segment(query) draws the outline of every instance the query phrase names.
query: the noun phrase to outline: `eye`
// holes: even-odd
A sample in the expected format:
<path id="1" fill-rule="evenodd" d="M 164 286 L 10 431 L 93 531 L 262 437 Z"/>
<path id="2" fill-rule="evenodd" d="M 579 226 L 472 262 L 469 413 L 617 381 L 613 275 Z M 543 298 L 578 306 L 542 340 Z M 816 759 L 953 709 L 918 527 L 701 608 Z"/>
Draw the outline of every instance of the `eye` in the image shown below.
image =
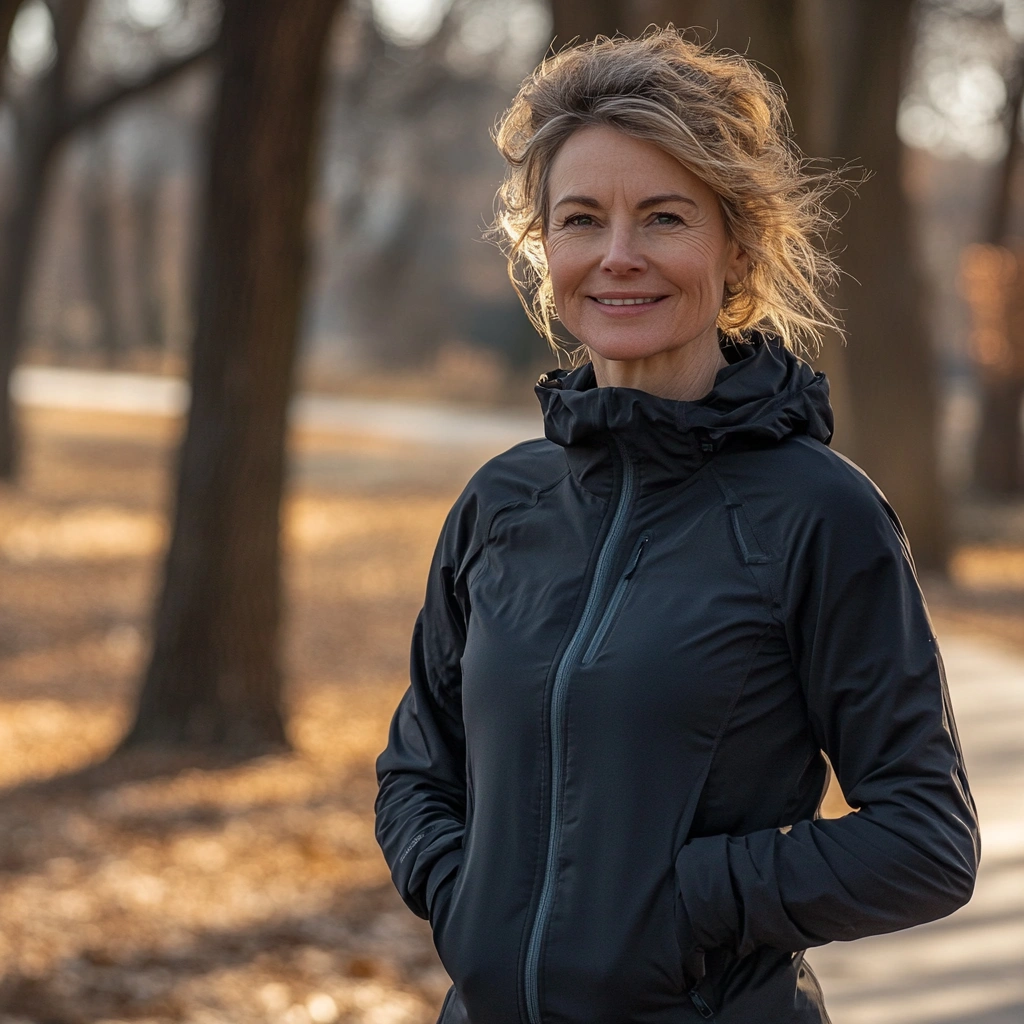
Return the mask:
<path id="1" fill-rule="evenodd" d="M 566 217 L 562 224 L 563 227 L 588 227 L 592 225 L 594 221 L 591 215 L 584 213 L 578 213 Z"/>
<path id="2" fill-rule="evenodd" d="M 681 217 L 676 214 L 665 211 L 652 214 L 652 221 L 654 224 L 672 226 L 684 223 Z"/>

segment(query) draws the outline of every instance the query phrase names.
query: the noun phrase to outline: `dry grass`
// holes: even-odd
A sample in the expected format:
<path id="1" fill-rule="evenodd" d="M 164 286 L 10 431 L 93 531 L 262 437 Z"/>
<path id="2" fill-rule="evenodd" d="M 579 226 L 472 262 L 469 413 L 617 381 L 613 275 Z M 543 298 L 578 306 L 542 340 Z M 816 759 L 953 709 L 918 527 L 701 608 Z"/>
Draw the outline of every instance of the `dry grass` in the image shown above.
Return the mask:
<path id="1" fill-rule="evenodd" d="M 147 645 L 147 619 L 165 533 L 163 513 L 168 460 L 177 425 L 158 420 L 36 411 L 30 418 L 24 486 L 0 492 L 0 842 L 0 1023 L 81 1024 L 104 1021 L 416 1024 L 433 1020 L 447 984 L 423 925 L 400 905 L 372 836 L 373 761 L 405 681 L 408 637 L 442 516 L 481 455 L 446 456 L 337 437 L 303 436 L 296 441 L 296 475 L 286 521 L 289 573 L 288 661 L 295 754 L 242 764 L 196 767 L 153 758 L 101 764 L 121 733 Z M 940 630 L 956 623 L 1013 639 L 1024 591 L 1024 549 L 963 548 L 954 564 L 958 587 L 937 588 L 933 603 Z M 833 815 L 846 809 L 835 789 L 825 807 Z"/>

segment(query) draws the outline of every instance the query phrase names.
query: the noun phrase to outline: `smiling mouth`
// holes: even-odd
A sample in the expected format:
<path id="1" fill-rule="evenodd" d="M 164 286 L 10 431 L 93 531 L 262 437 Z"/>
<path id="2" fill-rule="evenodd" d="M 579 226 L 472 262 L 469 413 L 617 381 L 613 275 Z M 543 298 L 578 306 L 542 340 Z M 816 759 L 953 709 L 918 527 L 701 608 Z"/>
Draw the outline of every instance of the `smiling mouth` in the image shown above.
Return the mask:
<path id="1" fill-rule="evenodd" d="M 655 303 L 661 300 L 665 296 L 654 296 L 652 297 L 624 298 L 609 298 L 591 297 L 598 303 L 602 305 L 618 306 L 646 305 Z"/>

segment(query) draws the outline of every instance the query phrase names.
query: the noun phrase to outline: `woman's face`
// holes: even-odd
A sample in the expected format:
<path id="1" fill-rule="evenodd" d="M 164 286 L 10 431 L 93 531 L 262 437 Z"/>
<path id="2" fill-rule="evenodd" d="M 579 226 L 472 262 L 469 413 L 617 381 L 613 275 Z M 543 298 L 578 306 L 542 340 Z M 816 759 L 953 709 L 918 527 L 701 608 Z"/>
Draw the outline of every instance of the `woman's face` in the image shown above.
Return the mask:
<path id="1" fill-rule="evenodd" d="M 566 328 L 597 357 L 613 361 L 647 359 L 680 350 L 679 356 L 698 356 L 696 349 L 718 348 L 716 324 L 726 284 L 736 285 L 746 272 L 746 257 L 727 236 L 720 204 L 711 188 L 660 148 L 605 126 L 579 129 L 562 146 L 551 165 L 549 181 L 550 214 L 545 234 L 545 246 L 557 313 Z"/>

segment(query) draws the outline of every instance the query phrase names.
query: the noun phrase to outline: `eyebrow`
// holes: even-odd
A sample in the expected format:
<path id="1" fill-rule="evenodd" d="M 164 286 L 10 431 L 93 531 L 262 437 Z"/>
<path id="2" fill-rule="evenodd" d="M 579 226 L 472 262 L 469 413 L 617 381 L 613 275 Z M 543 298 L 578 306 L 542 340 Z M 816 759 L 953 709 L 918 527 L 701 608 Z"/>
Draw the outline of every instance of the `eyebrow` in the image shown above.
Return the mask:
<path id="1" fill-rule="evenodd" d="M 637 209 L 646 209 L 655 206 L 661 205 L 667 202 L 679 202 L 687 204 L 696 209 L 698 205 L 694 200 L 684 195 L 672 193 L 668 193 L 650 197 L 637 204 Z"/>
<path id="2" fill-rule="evenodd" d="M 579 195 L 567 195 L 558 201 L 552 209 L 556 209 L 561 206 L 567 204 L 578 205 L 590 208 L 599 208 L 600 204 L 595 198 Z"/>
<path id="3" fill-rule="evenodd" d="M 637 209 L 643 210 L 670 202 L 678 202 L 687 204 L 696 209 L 698 205 L 694 200 L 684 195 L 673 193 L 666 193 L 646 198 L 637 204 Z M 595 198 L 583 195 L 567 195 L 558 201 L 552 209 L 556 209 L 561 206 L 567 204 L 577 205 L 592 209 L 598 209 L 601 205 Z"/>

